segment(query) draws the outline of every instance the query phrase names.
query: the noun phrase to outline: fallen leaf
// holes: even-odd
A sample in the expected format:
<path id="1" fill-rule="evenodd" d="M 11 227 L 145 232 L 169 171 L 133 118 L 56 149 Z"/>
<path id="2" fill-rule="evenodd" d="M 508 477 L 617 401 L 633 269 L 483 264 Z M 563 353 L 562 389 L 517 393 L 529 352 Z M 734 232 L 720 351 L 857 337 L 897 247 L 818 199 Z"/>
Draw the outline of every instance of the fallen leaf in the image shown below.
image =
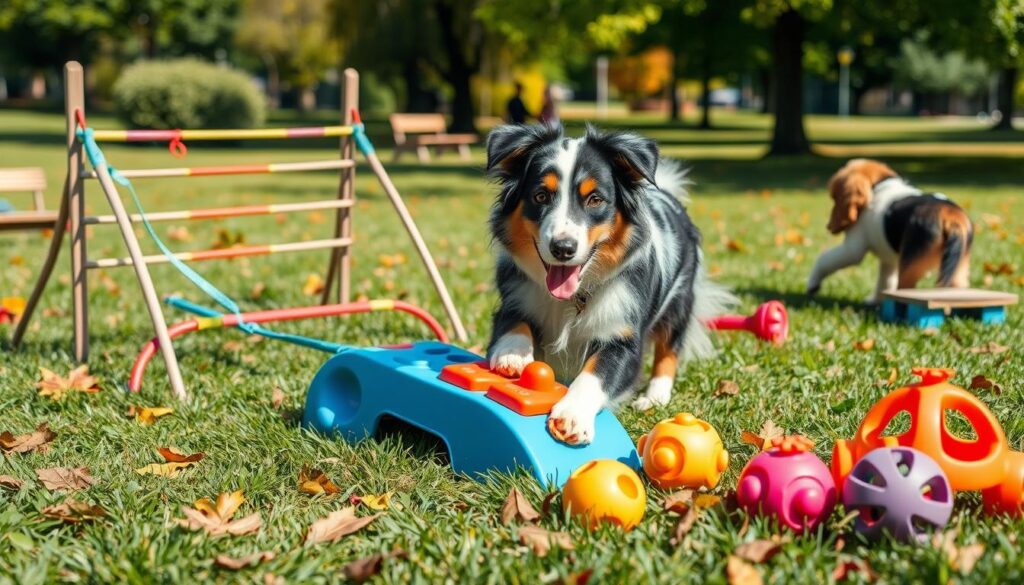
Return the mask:
<path id="1" fill-rule="evenodd" d="M 107 514 L 104 508 L 99 505 L 91 505 L 83 502 L 79 502 L 72 500 L 68 500 L 61 504 L 48 506 L 42 509 L 42 514 L 48 517 L 57 519 L 67 523 L 73 523 L 90 522 L 104 518 Z"/>
<path id="2" fill-rule="evenodd" d="M 274 409 L 280 408 L 283 403 L 285 399 L 285 395 L 282 389 L 276 386 L 272 390 L 271 400 L 271 404 Z"/>
<path id="3" fill-rule="evenodd" d="M 969 353 L 978 354 L 1000 354 L 1009 351 L 1009 347 L 997 343 L 993 341 L 991 341 L 981 346 L 972 347 L 967 350 Z"/>
<path id="4" fill-rule="evenodd" d="M 303 465 L 299 475 L 299 492 L 311 495 L 327 494 L 330 495 L 339 493 L 341 490 L 320 470 Z"/>
<path id="5" fill-rule="evenodd" d="M 48 397 L 57 401 L 69 392 L 76 391 L 90 393 L 95 393 L 100 391 L 97 378 L 89 374 L 89 365 L 82 365 L 69 373 L 65 378 L 47 369 L 40 367 L 41 378 L 36 384 L 40 396 Z"/>
<path id="6" fill-rule="evenodd" d="M 193 462 L 169 462 L 161 464 L 154 463 L 134 470 L 138 475 L 152 475 L 160 477 L 164 477 L 172 479 L 178 477 L 180 471 L 196 464 Z"/>
<path id="7" fill-rule="evenodd" d="M 989 390 L 998 395 L 1002 395 L 1002 390 L 1001 386 L 982 375 L 976 375 L 971 379 L 970 389 L 979 390 Z"/>
<path id="8" fill-rule="evenodd" d="M 765 563 L 782 550 L 782 546 L 780 542 L 763 539 L 758 539 L 749 542 L 743 543 L 735 549 L 734 554 L 741 559 L 757 564 Z"/>
<path id="9" fill-rule="evenodd" d="M 182 453 L 172 447 L 160 447 L 156 450 L 167 462 L 176 463 L 192 463 L 200 461 L 205 457 L 205 453 L 199 452 L 188 455 Z"/>
<path id="10" fill-rule="evenodd" d="M 987 262 L 983 263 L 983 271 L 988 274 L 1005 275 L 1012 275 L 1015 271 L 1015 266 L 1007 262 L 1003 262 L 998 264 Z"/>
<path id="11" fill-rule="evenodd" d="M 933 546 L 942 550 L 946 557 L 950 567 L 965 575 L 970 573 L 977 562 L 985 551 L 985 545 L 981 543 L 960 546 L 956 544 L 956 538 L 959 533 L 955 530 L 950 530 L 934 535 L 931 541 Z"/>
<path id="12" fill-rule="evenodd" d="M 309 528 L 305 539 L 306 543 L 334 542 L 347 535 L 357 532 L 375 520 L 380 514 L 362 517 L 356 517 L 354 507 L 350 506 L 330 513 L 327 517 L 313 522 Z"/>
<path id="13" fill-rule="evenodd" d="M 261 528 L 261 519 L 259 513 L 255 513 L 237 520 L 231 521 L 235 513 L 245 500 L 242 490 L 233 492 L 224 492 L 219 495 L 215 504 L 207 498 L 201 498 L 194 503 L 194 508 L 181 508 L 187 518 L 175 520 L 178 524 L 191 530 L 204 530 L 209 534 L 215 536 L 226 534 L 238 536 L 255 532 Z"/>
<path id="14" fill-rule="evenodd" d="M 740 390 L 739 386 L 735 381 L 729 380 L 720 380 L 718 383 L 713 395 L 714 397 L 729 396 L 733 396 L 738 394 Z"/>
<path id="15" fill-rule="evenodd" d="M 26 299 L 22 297 L 4 297 L 0 299 L 0 315 L 7 315 L 7 320 L 0 320 L 0 323 L 9 321 L 12 322 L 17 322 L 20 317 L 23 313 L 27 303 Z"/>
<path id="16" fill-rule="evenodd" d="M 783 430 L 776 425 L 772 420 L 767 420 L 763 425 L 759 433 L 745 430 L 741 432 L 741 442 L 747 444 L 755 446 L 760 451 L 764 451 L 768 449 L 772 440 L 783 435 Z"/>
<path id="17" fill-rule="evenodd" d="M 684 489 L 668 495 L 663 502 L 663 510 L 673 512 L 679 514 L 683 514 L 691 507 L 693 500 L 694 490 L 690 489 Z"/>
<path id="18" fill-rule="evenodd" d="M 547 494 L 542 502 L 541 515 L 547 517 L 551 511 L 554 499 L 559 496 L 562 492 L 556 490 L 551 492 Z"/>
<path id="19" fill-rule="evenodd" d="M 866 560 L 857 558 L 841 559 L 838 562 L 832 573 L 832 577 L 834 581 L 838 582 L 847 580 L 858 574 L 862 576 L 865 581 L 872 582 L 876 580 L 878 576 L 870 566 Z"/>
<path id="20" fill-rule="evenodd" d="M 729 555 L 726 567 L 726 574 L 728 585 L 761 585 L 763 581 L 760 573 L 755 566 L 734 555 Z"/>
<path id="21" fill-rule="evenodd" d="M 378 495 L 367 495 L 359 496 L 360 503 L 373 510 L 387 510 L 391 505 L 391 497 L 393 496 L 393 492 L 388 492 Z"/>
<path id="22" fill-rule="evenodd" d="M 96 484 L 97 480 L 90 475 L 88 467 L 68 468 L 54 468 L 36 469 L 35 472 L 38 478 L 45 488 L 51 491 L 64 490 L 74 491 L 84 489 Z"/>
<path id="23" fill-rule="evenodd" d="M 571 573 L 557 582 L 560 585 L 587 585 L 593 573 L 593 569 L 586 569 L 582 571 Z"/>
<path id="24" fill-rule="evenodd" d="M 0 487 L 2 487 L 14 491 L 18 491 L 23 486 L 24 482 L 18 479 L 11 476 L 4 475 L 0 475 Z"/>
<path id="25" fill-rule="evenodd" d="M 741 241 L 729 238 L 725 244 L 728 250 L 733 252 L 742 253 L 746 251 L 746 247 Z"/>
<path id="26" fill-rule="evenodd" d="M 319 294 L 324 290 L 325 284 L 322 278 L 317 274 L 309 274 L 307 277 L 302 289 L 304 294 L 308 296 L 313 296 Z"/>
<path id="27" fill-rule="evenodd" d="M 266 284 L 262 282 L 258 282 L 254 284 L 249 293 L 249 298 L 252 300 L 257 300 L 261 298 L 266 289 Z"/>
<path id="28" fill-rule="evenodd" d="M 674 529 L 670 544 L 679 547 L 704 510 L 720 503 L 722 498 L 709 494 L 700 493 L 693 497 L 692 502 L 687 502 L 685 492 L 689 491 L 693 495 L 692 490 L 682 490 L 672 504 L 671 510 L 682 515 Z"/>
<path id="29" fill-rule="evenodd" d="M 127 415 L 132 416 L 141 424 L 146 426 L 154 424 L 157 419 L 168 415 L 174 412 L 173 408 L 165 407 L 140 407 L 130 406 Z"/>
<path id="30" fill-rule="evenodd" d="M 873 349 L 875 345 L 875 340 L 871 338 L 868 338 L 863 340 L 859 341 L 853 343 L 853 347 L 858 350 L 863 351 L 869 351 Z"/>
<path id="31" fill-rule="evenodd" d="M 217 230 L 217 236 L 212 246 L 213 249 L 225 249 L 239 246 L 245 244 L 245 234 L 241 231 L 234 231 L 222 228 Z"/>
<path id="32" fill-rule="evenodd" d="M 341 570 L 345 577 L 358 583 L 361 583 L 378 574 L 385 560 L 395 558 L 404 558 L 407 554 L 403 549 L 396 549 L 387 553 L 377 553 L 369 556 L 354 560 L 344 565 Z"/>
<path id="33" fill-rule="evenodd" d="M 167 231 L 167 235 L 170 240 L 178 242 L 188 242 L 192 240 L 192 236 L 189 230 L 186 226 L 172 226 Z"/>
<path id="34" fill-rule="evenodd" d="M 545 556 L 553 546 L 566 550 L 574 550 L 574 545 L 569 534 L 564 532 L 552 532 L 538 526 L 532 525 L 526 525 L 519 528 L 518 532 L 518 536 L 520 543 L 528 546 L 539 556 Z"/>
<path id="35" fill-rule="evenodd" d="M 540 518 L 540 514 L 535 509 L 516 487 L 512 487 L 501 510 L 501 520 L 503 524 L 507 524 L 514 520 L 521 522 L 526 522 L 531 523 L 536 521 Z"/>
<path id="36" fill-rule="evenodd" d="M 47 423 L 42 423 L 37 426 L 36 430 L 26 434 L 15 436 L 10 432 L 6 431 L 0 434 L 0 449 L 5 453 L 26 453 L 38 448 L 43 453 L 46 449 L 48 444 L 56 437 L 56 433 L 50 430 Z"/>
<path id="37" fill-rule="evenodd" d="M 222 554 L 217 556 L 214 561 L 217 566 L 232 570 L 238 570 L 263 563 L 272 560 L 276 556 L 274 552 L 268 551 L 264 551 L 251 554 L 241 558 L 235 558 Z"/>

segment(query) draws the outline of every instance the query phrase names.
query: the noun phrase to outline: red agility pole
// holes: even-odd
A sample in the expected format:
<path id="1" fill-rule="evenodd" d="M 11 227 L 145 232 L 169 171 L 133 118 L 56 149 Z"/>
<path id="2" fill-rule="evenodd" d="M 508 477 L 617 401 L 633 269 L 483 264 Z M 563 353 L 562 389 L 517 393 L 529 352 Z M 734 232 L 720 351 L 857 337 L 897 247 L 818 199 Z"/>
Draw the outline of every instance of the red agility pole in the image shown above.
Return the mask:
<path id="1" fill-rule="evenodd" d="M 241 313 L 241 322 L 255 324 L 282 321 L 300 320 L 378 311 L 399 311 L 412 315 L 427 325 L 439 341 L 446 343 L 450 340 L 440 323 L 424 309 L 402 301 L 384 300 L 373 300 L 360 302 L 293 308 L 287 308 Z M 237 326 L 240 322 L 238 314 L 226 314 L 218 317 L 200 317 L 176 323 L 167 328 L 171 340 L 189 333 L 202 330 Z M 154 337 L 141 350 L 131 370 L 129 388 L 133 393 L 140 390 L 146 367 L 159 349 L 158 339 Z"/>

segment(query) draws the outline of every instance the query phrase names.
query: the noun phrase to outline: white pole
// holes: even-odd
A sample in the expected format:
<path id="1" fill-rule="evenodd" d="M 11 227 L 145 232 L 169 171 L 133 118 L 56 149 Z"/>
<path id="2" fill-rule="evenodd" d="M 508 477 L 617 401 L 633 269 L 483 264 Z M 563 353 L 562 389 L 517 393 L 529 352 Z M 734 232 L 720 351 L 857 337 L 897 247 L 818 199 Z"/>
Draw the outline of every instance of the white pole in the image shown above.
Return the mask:
<path id="1" fill-rule="evenodd" d="M 596 63 L 597 87 L 597 112 L 599 117 L 603 119 L 608 117 L 608 58 L 605 56 L 598 56 Z"/>
<path id="2" fill-rule="evenodd" d="M 854 51 L 848 47 L 842 47 L 836 56 L 840 66 L 839 75 L 839 83 L 838 112 L 841 117 L 848 117 L 850 110 L 850 74 L 849 67 L 854 57 Z"/>

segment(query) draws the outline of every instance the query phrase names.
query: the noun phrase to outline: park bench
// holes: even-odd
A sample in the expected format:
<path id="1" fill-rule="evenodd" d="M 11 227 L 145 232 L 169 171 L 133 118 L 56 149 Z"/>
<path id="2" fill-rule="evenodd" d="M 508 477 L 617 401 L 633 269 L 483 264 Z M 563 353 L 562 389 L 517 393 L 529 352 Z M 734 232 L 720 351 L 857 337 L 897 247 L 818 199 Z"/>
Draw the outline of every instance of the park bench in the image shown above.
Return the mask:
<path id="1" fill-rule="evenodd" d="M 444 117 L 440 114 L 426 114 L 394 113 L 389 118 L 393 133 L 395 145 L 393 158 L 396 162 L 405 151 L 415 151 L 420 162 L 425 163 L 430 161 L 429 147 L 433 147 L 439 155 L 444 149 L 456 149 L 464 160 L 470 157 L 469 145 L 478 141 L 474 134 L 447 134 Z"/>
<path id="2" fill-rule="evenodd" d="M 33 229 L 52 228 L 57 218 L 57 212 L 45 210 L 43 195 L 46 188 L 46 180 L 42 168 L 32 168 L 0 168 L 0 193 L 25 192 L 32 192 L 34 201 L 34 209 L 30 211 L 5 211 L 0 207 L 0 231 L 29 230 Z"/>

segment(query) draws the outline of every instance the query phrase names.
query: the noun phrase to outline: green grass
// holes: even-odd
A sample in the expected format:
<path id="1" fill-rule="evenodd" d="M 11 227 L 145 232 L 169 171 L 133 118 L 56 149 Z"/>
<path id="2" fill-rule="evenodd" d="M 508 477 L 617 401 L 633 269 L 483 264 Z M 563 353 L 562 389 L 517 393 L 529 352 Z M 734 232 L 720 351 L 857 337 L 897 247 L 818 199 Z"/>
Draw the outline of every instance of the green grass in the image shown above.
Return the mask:
<path id="1" fill-rule="evenodd" d="M 123 416 L 129 405 L 173 405 L 162 367 L 156 359 L 139 396 L 122 391 L 137 349 L 150 337 L 143 307 L 128 270 L 91 273 L 92 370 L 102 377 L 103 392 L 51 401 L 35 394 L 38 367 L 70 370 L 70 292 L 66 252 L 23 349 L 0 351 L 0 429 L 22 434 L 47 421 L 59 435 L 49 451 L 0 459 L 0 473 L 27 481 L 20 492 L 0 492 L 0 582 L 254 582 L 271 573 L 291 582 L 338 581 L 340 567 L 353 558 L 402 547 L 409 558 L 386 563 L 380 579 L 390 582 L 553 582 L 570 573 L 593 569 L 593 582 L 724 582 L 726 557 L 742 541 L 775 533 L 771 525 L 756 519 L 741 537 L 742 517 L 717 510 L 705 514 L 680 548 L 669 543 L 676 517 L 660 510 L 664 492 L 649 486 L 647 518 L 626 535 L 610 529 L 590 533 L 554 514 L 542 525 L 570 532 L 577 550 L 538 557 L 516 543 L 513 529 L 501 525 L 497 513 L 510 486 L 518 485 L 538 507 L 544 492 L 523 473 L 480 484 L 454 476 L 430 441 L 406 432 L 353 446 L 304 431 L 295 424 L 308 383 L 326 356 L 284 344 L 247 340 L 236 332 L 203 332 L 177 343 L 192 401 L 149 428 Z M 652 118 L 610 120 L 606 126 L 636 128 L 662 141 L 668 153 L 693 158 L 693 215 L 704 234 L 708 263 L 718 279 L 736 289 L 747 312 L 767 298 L 781 298 L 790 308 L 792 339 L 781 349 L 764 346 L 746 334 L 721 334 L 718 358 L 690 364 L 680 373 L 671 405 L 647 413 L 621 410 L 620 419 L 634 439 L 674 412 L 690 411 L 716 426 L 734 459 L 716 492 L 729 491 L 753 450 L 739 441 L 741 429 L 758 429 L 766 419 L 812 438 L 826 461 L 834 440 L 851 436 L 865 411 L 889 389 L 876 383 L 898 367 L 898 383 L 911 382 L 910 366 L 921 364 L 955 367 L 961 386 L 980 373 L 1002 384 L 1003 394 L 981 392 L 1018 450 L 1024 442 L 1021 347 L 1024 310 L 1014 309 L 1002 328 L 955 320 L 933 336 L 881 322 L 859 303 L 874 282 L 874 260 L 832 277 L 814 301 L 801 292 L 815 254 L 836 241 L 823 230 L 829 202 L 822 188 L 841 158 L 758 159 L 769 125 L 763 116 L 715 114 L 722 129 L 705 132 L 665 125 Z M 982 283 L 984 262 L 1010 262 L 1024 272 L 1020 135 L 986 133 L 972 121 L 810 118 L 811 137 L 837 147 L 883 144 L 897 149 L 885 158 L 927 189 L 944 191 L 968 208 L 978 225 L 971 280 Z M 970 575 L 955 571 L 939 549 L 890 544 L 866 545 L 851 534 L 837 511 L 820 534 L 788 541 L 781 554 L 759 568 L 767 582 L 824 582 L 840 559 L 863 558 L 889 582 L 1019 582 L 1024 576 L 1024 559 L 1019 552 L 1020 522 L 982 517 L 977 494 L 959 494 L 952 524 L 959 544 L 983 543 L 987 550 Z M 440 264 L 477 349 L 485 344 L 495 297 L 485 218 L 492 191 L 480 169 L 483 158 L 479 148 L 469 166 L 447 158 L 426 168 L 407 160 L 389 167 Z M 444 315 L 381 189 L 362 171 L 357 186 L 354 286 L 360 296 L 405 298 Z M 135 182 L 148 210 L 328 198 L 337 186 L 330 174 Z M 250 309 L 312 304 L 301 288 L 308 274 L 323 272 L 325 252 L 199 264 L 197 269 Z M 39 165 L 46 168 L 52 205 L 63 176 L 62 119 L 52 114 L 0 111 L 0 159 L 4 166 Z M 255 536 L 213 539 L 174 527 L 182 505 L 235 488 L 246 490 L 242 513 L 261 512 L 265 527 Z M 47 492 L 35 479 L 34 468 L 87 465 L 100 483 L 74 497 L 103 505 L 111 515 L 101 523 L 71 527 L 43 519 L 39 511 L 66 496 Z M 308 547 L 301 543 L 309 522 L 345 505 L 348 495 L 395 491 L 402 510 L 392 509 L 366 530 L 334 544 Z M 426 330 L 400 315 L 384 314 L 281 325 L 280 329 L 365 345 L 424 338 Z M 324 237 L 331 231 L 330 217 L 299 213 L 284 224 L 268 218 L 190 224 L 192 242 L 171 242 L 178 249 L 206 248 L 221 228 L 241 230 L 249 243 Z M 0 296 L 27 295 L 48 241 L 36 233 L 0 237 Z M 331 156 L 330 145 L 310 143 L 272 151 L 265 142 L 222 148 L 192 145 L 188 165 L 304 159 Z M 167 445 L 208 456 L 175 480 L 137 476 L 133 470 L 158 460 L 153 448 Z M 109 161 L 122 168 L 177 164 L 162 147 L 110 146 L 105 148 Z M 310 498 L 297 491 L 297 474 L 304 463 L 321 467 L 344 491 L 334 498 Z M 274 550 L 277 558 L 254 569 L 231 573 L 213 566 L 217 553 L 241 556 L 261 550 Z M 160 290 L 205 300 L 168 266 L 152 269 Z M 91 256 L 124 254 L 114 229 L 95 228 L 88 243 Z M 965 350 L 992 341 L 1013 347 L 1007 355 L 974 354 Z M 722 378 L 739 382 L 740 395 L 715 399 L 711 393 Z M 1018 274 L 993 276 L 992 288 L 1023 292 Z M 960 157 L 957 143 L 994 144 L 994 153 Z M 411 262 L 392 268 L 380 266 L 379 255 L 403 253 Z M 804 246 L 775 243 L 790 228 L 810 239 Z M 105 209 L 101 192 L 90 183 L 87 203 L 94 213 Z M 282 412 L 269 405 L 275 385 L 287 395 Z M 869 338 L 877 341 L 873 351 L 854 351 L 853 342 Z M 256 301 L 248 296 L 257 281 L 267 288 Z M 92 124 L 109 128 L 111 119 L 93 115 Z M 387 129 L 378 121 L 370 129 L 378 137 Z M 742 242 L 742 252 L 729 251 L 728 241 Z M 939 144 L 941 152 L 922 154 L 921 148 Z M 0 338 L 8 340 L 12 328 L 0 325 Z M 7 197 L 24 207 L 28 198 Z"/>

